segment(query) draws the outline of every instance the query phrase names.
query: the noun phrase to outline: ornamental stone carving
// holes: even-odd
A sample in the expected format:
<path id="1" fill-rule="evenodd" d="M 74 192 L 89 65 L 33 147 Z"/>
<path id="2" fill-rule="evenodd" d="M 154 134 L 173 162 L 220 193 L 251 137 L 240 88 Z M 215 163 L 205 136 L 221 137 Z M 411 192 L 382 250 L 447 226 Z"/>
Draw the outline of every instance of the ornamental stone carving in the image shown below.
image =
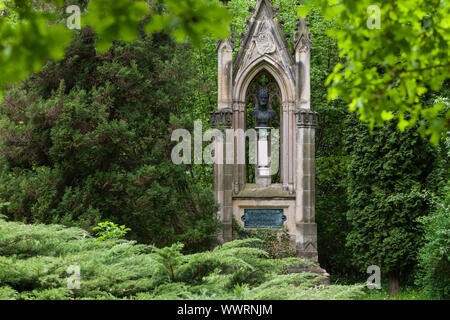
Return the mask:
<path id="1" fill-rule="evenodd" d="M 210 117 L 210 121 L 213 128 L 220 128 L 222 127 L 227 128 L 231 128 L 232 126 L 233 111 L 230 109 L 222 109 L 222 110 L 211 112 Z"/>
<path id="2" fill-rule="evenodd" d="M 255 42 L 258 53 L 262 55 L 267 54 L 273 53 L 276 49 L 276 45 L 273 37 L 270 31 L 270 27 L 267 21 L 268 20 L 264 20 L 261 27 L 260 32 L 256 34 L 253 38 Z"/>
<path id="3" fill-rule="evenodd" d="M 296 119 L 296 123 L 297 127 L 312 127 L 317 126 L 318 122 L 318 116 L 317 112 L 315 112 L 309 109 L 300 109 L 295 112 Z"/>
<path id="4" fill-rule="evenodd" d="M 312 39 L 311 33 L 308 32 L 303 34 L 300 40 L 300 47 L 299 52 L 307 53 L 311 50 L 312 44 L 312 42 L 311 37 Z"/>
<path id="5" fill-rule="evenodd" d="M 298 48 L 299 53 L 307 53 L 311 50 L 312 44 L 312 35 L 308 30 L 308 25 L 307 21 L 303 18 L 298 18 L 296 24 L 296 30 L 294 33 L 293 40 L 294 48 Z"/>

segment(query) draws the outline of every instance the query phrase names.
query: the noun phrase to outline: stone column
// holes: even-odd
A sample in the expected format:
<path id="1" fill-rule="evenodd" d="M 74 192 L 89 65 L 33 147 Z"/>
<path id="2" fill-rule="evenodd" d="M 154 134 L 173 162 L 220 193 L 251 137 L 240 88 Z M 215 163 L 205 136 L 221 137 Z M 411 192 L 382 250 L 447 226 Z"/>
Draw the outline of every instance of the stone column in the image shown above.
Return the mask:
<path id="1" fill-rule="evenodd" d="M 269 143 L 268 138 L 270 127 L 261 127 L 256 129 L 258 133 L 257 150 L 257 162 L 255 179 L 255 183 L 260 186 L 266 187 L 270 185 L 271 181 L 271 165 L 269 157 Z"/>
<path id="2" fill-rule="evenodd" d="M 238 133 L 237 130 L 243 130 L 240 132 L 244 133 L 246 129 L 246 103 L 242 101 L 234 101 L 233 104 L 233 129 L 235 129 L 234 148 L 234 156 L 235 160 L 233 172 L 234 180 L 234 193 L 236 194 L 245 187 L 246 181 L 246 163 L 239 163 L 238 159 L 245 159 L 246 146 L 245 141 L 240 141 L 238 138 L 239 131 Z"/>
<path id="3" fill-rule="evenodd" d="M 318 261 L 317 246 L 317 226 L 315 222 L 315 127 L 317 124 L 317 113 L 307 109 L 301 109 L 296 112 L 296 124 L 297 128 L 296 143 L 296 173 L 297 177 L 296 182 L 296 247 L 297 255 L 314 261 Z"/>
<path id="4" fill-rule="evenodd" d="M 288 121 L 289 119 L 288 128 L 288 144 L 289 142 L 288 156 L 289 160 L 288 161 L 289 167 L 288 165 L 289 170 L 288 179 L 288 190 L 290 194 L 294 194 L 295 190 L 295 178 L 296 174 L 295 161 L 296 148 L 295 143 L 296 138 L 295 109 L 295 101 L 291 101 L 293 102 L 288 102 L 287 106 L 288 110 Z"/>
<path id="5" fill-rule="evenodd" d="M 288 190 L 290 194 L 294 194 L 295 184 L 295 137 L 296 133 L 295 116 L 295 101 L 284 101 L 282 104 L 282 119 L 280 128 L 281 142 L 281 168 L 280 166 L 281 174 L 281 179 L 284 190 Z"/>
<path id="6" fill-rule="evenodd" d="M 232 128 L 232 123 L 233 111 L 230 109 L 223 109 L 212 113 L 211 114 L 211 121 L 212 127 L 221 130 L 223 133 L 223 142 L 215 141 L 215 157 L 216 161 L 214 165 L 214 188 L 215 198 L 220 205 L 218 213 L 218 217 L 222 223 L 222 230 L 218 237 L 221 244 L 232 240 L 232 218 L 233 214 L 232 201 L 233 179 L 233 164 L 227 163 L 226 158 L 227 143 L 225 130 Z"/>

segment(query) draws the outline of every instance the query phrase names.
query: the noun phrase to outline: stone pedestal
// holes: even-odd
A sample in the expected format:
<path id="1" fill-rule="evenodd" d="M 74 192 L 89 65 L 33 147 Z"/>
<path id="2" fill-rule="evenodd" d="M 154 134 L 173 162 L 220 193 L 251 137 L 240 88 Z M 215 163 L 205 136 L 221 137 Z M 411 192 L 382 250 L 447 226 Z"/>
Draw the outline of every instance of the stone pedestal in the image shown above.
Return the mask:
<path id="1" fill-rule="evenodd" d="M 255 178 L 255 183 L 259 186 L 266 187 L 270 185 L 271 181 L 271 165 L 269 155 L 269 145 L 268 136 L 270 128 L 266 127 L 262 128 L 256 128 L 258 133 L 257 152 L 257 162 Z"/>
<path id="2" fill-rule="evenodd" d="M 290 193 L 283 188 L 281 184 L 271 184 L 267 187 L 262 187 L 255 184 L 247 184 L 244 189 L 237 194 L 233 195 L 233 213 L 236 221 L 244 228 L 244 224 L 242 221 L 245 209 L 251 208 L 255 209 L 260 208 L 271 209 L 283 209 L 286 219 L 282 225 L 286 229 L 290 236 L 290 243 L 292 247 L 295 247 L 296 239 L 296 221 L 295 216 L 296 210 L 295 195 Z M 280 234 L 284 229 L 279 228 L 277 229 L 272 229 Z"/>

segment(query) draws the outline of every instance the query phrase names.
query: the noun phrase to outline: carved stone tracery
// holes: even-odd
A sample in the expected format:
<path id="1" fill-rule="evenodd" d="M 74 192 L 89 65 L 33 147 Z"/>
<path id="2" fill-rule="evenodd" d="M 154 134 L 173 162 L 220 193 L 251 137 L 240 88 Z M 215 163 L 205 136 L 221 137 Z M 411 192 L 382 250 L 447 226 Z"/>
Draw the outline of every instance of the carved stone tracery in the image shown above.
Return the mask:
<path id="1" fill-rule="evenodd" d="M 276 49 L 276 46 L 275 41 L 270 31 L 269 25 L 267 19 L 265 19 L 262 23 L 262 25 L 260 31 L 254 36 L 253 37 L 253 41 L 255 42 L 258 53 L 262 55 L 267 54 L 273 53 Z"/>

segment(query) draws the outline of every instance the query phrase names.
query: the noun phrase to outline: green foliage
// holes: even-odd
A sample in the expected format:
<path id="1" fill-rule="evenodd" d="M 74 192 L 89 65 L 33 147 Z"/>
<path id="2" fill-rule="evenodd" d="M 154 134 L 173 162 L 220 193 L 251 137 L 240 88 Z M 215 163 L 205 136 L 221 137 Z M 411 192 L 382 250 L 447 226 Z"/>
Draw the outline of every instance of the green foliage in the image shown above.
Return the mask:
<path id="1" fill-rule="evenodd" d="M 325 84 L 326 79 L 340 59 L 336 40 L 327 35 L 328 31 L 334 28 L 333 23 L 325 19 L 318 8 L 312 6 L 308 13 L 307 20 L 310 24 L 309 29 L 312 35 L 311 62 L 311 87 L 315 89 L 311 90 L 311 104 L 313 109 L 318 112 L 319 121 L 316 130 L 316 220 L 318 227 L 318 248 L 320 265 L 332 276 L 347 276 L 352 273 L 356 273 L 351 263 L 351 254 L 345 244 L 347 235 L 350 230 L 350 226 L 346 219 L 346 213 L 348 209 L 346 198 L 346 188 L 345 179 L 348 156 L 344 149 L 342 135 L 336 133 L 345 131 L 345 119 L 348 113 L 346 106 L 341 100 L 327 101 L 327 88 Z"/>
<path id="2" fill-rule="evenodd" d="M 9 218 L 27 222 L 58 223 L 90 230 L 98 223 L 106 220 L 119 224 L 125 224 L 132 229 L 130 239 L 163 246 L 179 241 L 186 244 L 185 250 L 190 251 L 208 248 L 214 243 L 218 222 L 215 216 L 217 206 L 210 188 L 198 179 L 192 166 L 173 164 L 171 158 L 172 143 L 171 136 L 174 129 L 183 128 L 192 131 L 193 121 L 191 114 L 195 101 L 190 96 L 195 91 L 198 80 L 192 77 L 195 71 L 188 45 L 178 45 L 165 34 L 146 36 L 132 43 L 117 42 L 105 55 L 95 51 L 95 35 L 90 28 L 83 28 L 67 49 L 66 57 L 59 62 L 49 62 L 44 69 L 7 93 L 0 111 L 0 153 L 2 157 L 0 175 L 0 199 L 12 203 L 2 210 Z"/>
<path id="3" fill-rule="evenodd" d="M 73 33 L 63 25 L 49 24 L 48 21 L 55 19 L 55 15 L 40 9 L 33 8 L 32 1 L 9 0 L 0 2 L 0 68 L 2 71 L 2 75 L 0 79 L 0 102 L 3 95 L 3 90 L 11 83 L 19 81 L 25 78 L 32 72 L 38 71 L 46 62 L 49 58 L 56 59 L 61 59 L 64 54 L 64 47 L 69 44 Z M 52 1 L 61 5 L 63 1 Z"/>
<path id="4" fill-rule="evenodd" d="M 98 40 L 95 45 L 100 52 L 105 52 L 112 44 L 114 40 L 119 39 L 126 41 L 135 41 L 138 37 L 138 27 L 143 17 L 151 12 L 145 1 L 123 0 L 119 1 L 101 0 L 90 1 L 87 10 L 87 14 L 82 20 L 86 24 L 91 26 L 98 35 Z"/>
<path id="5" fill-rule="evenodd" d="M 124 238 L 128 231 L 132 231 L 124 225 L 120 226 L 109 221 L 105 221 L 107 222 L 102 222 L 97 225 L 99 226 L 94 227 L 93 230 L 98 232 L 97 233 L 97 241 L 104 241 L 112 239 L 120 239 Z"/>
<path id="6" fill-rule="evenodd" d="M 364 272 L 369 265 L 379 265 L 383 274 L 390 274 L 402 275 L 410 274 L 417 261 L 417 253 L 422 243 L 422 228 L 417 221 L 418 217 L 426 215 L 429 211 L 429 207 L 422 194 L 436 158 L 436 152 L 427 141 L 422 140 L 417 131 L 411 128 L 402 133 L 395 130 L 395 125 L 392 121 L 384 127 L 375 130 L 371 135 L 365 125 L 353 118 L 350 118 L 345 136 L 346 151 L 350 154 L 347 171 L 347 193 L 349 209 L 348 218 L 351 225 L 351 230 L 347 237 L 347 243 L 353 255 L 353 263 Z"/>
<path id="7" fill-rule="evenodd" d="M 209 35 L 216 39 L 228 36 L 228 27 L 230 20 L 229 12 L 219 4 L 219 0 L 120 0 L 100 0 L 90 1 L 86 8 L 86 2 L 82 0 L 66 3 L 62 0 L 31 1 L 13 0 L 2 0 L 0 4 L 0 67 L 2 74 L 0 81 L 0 102 L 4 91 L 9 84 L 17 82 L 27 77 L 30 73 L 39 71 L 49 58 L 57 60 L 63 57 L 65 47 L 71 42 L 74 33 L 66 27 L 65 13 L 63 5 L 78 5 L 88 13 L 81 17 L 82 24 L 91 26 L 97 34 L 98 38 L 96 46 L 100 52 L 105 52 L 112 44 L 113 40 L 133 41 L 137 39 L 140 25 L 148 24 L 147 32 L 154 32 L 164 30 L 171 32 L 177 40 L 182 41 L 191 40 L 194 45 L 199 45 L 201 37 Z"/>
<path id="8" fill-rule="evenodd" d="M 182 245 L 178 244 L 159 249 L 152 246 L 137 245 L 132 242 L 123 240 L 110 240 L 98 242 L 84 231 L 77 228 L 67 228 L 55 225 L 28 225 L 0 220 L 0 299 L 145 299 L 325 299 L 348 299 L 360 297 L 362 293 L 362 286 L 324 286 L 320 284 L 322 277 L 308 273 L 292 274 L 288 272 L 289 268 L 312 263 L 297 258 L 269 259 L 267 252 L 258 248 L 262 242 L 257 239 L 249 239 L 230 242 L 213 250 L 190 255 L 181 254 Z M 80 269 L 80 289 L 67 289 L 68 277 L 67 268 L 72 265 L 78 265 Z"/>
<path id="9" fill-rule="evenodd" d="M 419 220 L 424 226 L 424 232 L 425 244 L 419 252 L 419 263 L 420 271 L 417 276 L 416 283 L 422 286 L 432 298 L 446 299 L 450 299 L 450 279 L 448 275 L 450 268 L 450 255 L 449 251 L 450 245 L 450 188 L 447 181 L 441 189 L 441 195 L 433 197 L 431 203 L 433 211 L 429 216 L 423 217 Z M 448 149 L 448 139 L 447 140 L 447 151 Z"/>
<path id="10" fill-rule="evenodd" d="M 0 89 L 8 83 L 22 79 L 32 70 L 40 69 L 49 56 L 47 48 L 53 42 L 55 58 L 61 58 L 67 43 L 62 33 L 73 39 L 61 61 L 48 63 L 42 70 L 8 93 L 0 112 L 0 152 L 3 157 L 0 172 L 0 204 L 1 212 L 17 220 L 30 222 L 61 223 L 90 230 L 99 222 L 107 220 L 132 227 L 129 238 L 166 247 L 178 241 L 186 245 L 173 248 L 175 262 L 182 255 L 178 249 L 189 252 L 211 247 L 217 225 L 212 197 L 212 166 L 204 165 L 174 167 L 170 161 L 170 132 L 177 127 L 190 129 L 193 119 L 202 119 L 204 128 L 209 128 L 209 112 L 217 108 L 217 55 L 215 49 L 215 37 L 224 35 L 227 24 L 224 11 L 216 11 L 217 1 L 196 1 L 189 9 L 182 6 L 193 1 L 145 1 L 152 10 L 148 15 L 142 1 L 132 2 L 137 10 L 132 12 L 122 6 L 130 1 L 65 1 L 64 5 L 79 4 L 83 11 L 90 5 L 89 12 L 80 20 L 93 26 L 73 33 L 63 28 L 59 36 L 51 30 L 57 24 L 41 25 L 44 20 L 65 23 L 65 14 L 53 5 L 24 10 L 13 7 L 14 1 L 0 1 Z M 386 226 L 394 223 L 393 213 L 387 209 L 401 207 L 402 216 L 394 225 L 412 232 L 404 246 L 412 248 L 406 268 L 411 271 L 420 242 L 421 225 L 414 221 L 415 217 L 429 213 L 421 191 L 425 185 L 434 192 L 444 173 L 447 159 L 440 166 L 431 160 L 419 170 L 409 169 L 411 150 L 395 159 L 397 150 L 389 154 L 395 138 L 383 149 L 378 135 L 374 140 L 358 125 L 366 137 L 344 130 L 347 108 L 343 100 L 327 101 L 325 81 L 333 73 L 333 86 L 352 96 L 338 95 L 349 103 L 361 93 L 370 98 L 357 108 L 370 122 L 370 117 L 386 110 L 398 118 L 397 107 L 403 112 L 408 125 L 414 124 L 409 97 L 418 96 L 424 85 L 428 91 L 420 95 L 420 103 L 426 116 L 432 118 L 435 107 L 445 105 L 435 126 L 441 126 L 448 107 L 448 80 L 438 92 L 428 83 L 442 79 L 442 68 L 411 72 L 407 70 L 419 53 L 417 68 L 432 66 L 437 55 L 445 60 L 438 42 L 442 29 L 431 35 L 429 26 L 424 39 L 416 38 L 417 21 L 413 21 L 413 31 L 396 44 L 390 37 L 405 31 L 404 19 L 417 19 L 401 12 L 400 29 L 392 26 L 382 5 L 382 30 L 368 30 L 365 25 L 368 16 L 364 2 L 354 4 L 333 19 L 319 5 L 309 8 L 307 17 L 313 37 L 311 54 L 312 108 L 319 113 L 319 126 L 316 132 L 316 213 L 320 265 L 333 275 L 361 274 L 352 260 L 353 249 L 345 245 L 347 234 L 361 225 L 346 220 L 346 211 L 362 213 L 352 218 L 370 220 L 373 230 L 366 234 L 372 244 L 385 238 Z M 243 235 L 264 239 L 256 246 L 275 258 L 291 256 L 292 250 L 270 231 Z M 248 6 L 254 6 L 254 0 L 232 0 L 229 5 L 232 16 L 231 30 L 237 35 L 245 30 L 245 20 L 249 18 Z M 294 29 L 296 0 L 273 0 L 273 4 L 280 4 L 278 19 L 284 21 L 283 30 L 290 37 Z M 445 243 L 441 232 L 426 231 L 430 236 L 427 252 L 420 255 L 423 266 L 441 258 L 438 243 Z M 442 293 L 439 266 L 435 264 L 427 276 L 420 274 L 421 284 Z M 67 289 L 50 288 L 27 293 L 28 298 L 61 296 L 72 297 Z M 164 30 L 177 36 L 179 40 L 202 41 L 198 47 L 176 46 L 165 34 L 143 35 L 156 30 Z M 159 288 L 165 297 L 176 297 L 187 286 L 182 282 L 170 282 Z M 416 82 L 403 102 L 383 104 L 379 101 L 409 87 L 409 81 Z M 237 284 L 232 297 L 254 297 L 255 288 Z M 395 85 L 379 92 L 373 90 L 384 87 L 383 76 L 398 72 Z M 17 291 L 0 283 L 0 296 L 17 298 Z M 36 27 L 44 35 L 39 38 L 28 32 L 18 38 L 18 31 Z M 422 40 L 426 44 L 410 57 L 403 47 L 409 41 L 411 51 Z M 40 21 L 26 23 L 29 12 L 44 16 Z M 424 62 L 422 54 L 437 44 L 430 54 L 434 58 Z M 39 47 L 24 46 L 23 41 L 40 40 Z M 405 184 L 394 172 L 397 166 L 406 177 Z M 389 173 L 377 180 L 377 174 L 383 171 L 384 160 Z M 445 227 L 444 214 L 439 214 L 436 225 Z M 197 291 L 184 296 L 210 299 Z M 346 174 L 351 176 L 353 187 L 347 189 Z M 137 41 L 130 44 L 112 40 L 117 38 Z M 429 133 L 430 125 L 419 122 L 419 126 Z M 350 146 L 360 138 L 364 142 L 354 149 Z M 393 51 L 400 53 L 393 59 L 384 53 Z M 407 146 L 418 140 L 416 136 L 412 141 L 399 139 Z M 19 54 L 8 54 L 8 43 Z M 338 62 L 345 68 L 332 73 Z M 407 4 L 410 8 L 424 5 L 420 2 Z M 359 43 L 362 32 L 371 33 Z M 239 37 L 235 38 L 235 53 L 239 47 Z M 201 38 L 191 32 L 212 35 Z M 5 31 L 13 27 L 16 37 Z M 192 21 L 199 21 L 203 26 L 195 27 Z M 357 56 L 357 52 L 365 53 L 366 59 Z M 344 12 L 348 17 L 343 26 L 342 19 Z M 275 285 L 282 291 L 292 288 Z M 420 162 L 426 163 L 428 150 Z M 276 294 L 266 289 L 264 296 Z M 141 298 L 155 295 L 143 292 Z M 96 298 L 113 297 L 104 293 Z M 412 152 L 417 156 L 423 146 Z M 370 50 L 369 42 L 378 45 Z M 353 28 L 354 22 L 364 27 Z M 375 65 L 379 74 L 372 74 Z M 385 183 L 392 177 L 392 186 Z M 347 53 L 350 47 L 358 49 Z M 361 191 L 361 197 L 352 198 Z M 205 31 L 208 25 L 214 30 Z"/>
<path id="11" fill-rule="evenodd" d="M 296 251 L 294 247 L 291 242 L 291 238 L 286 228 L 284 228 L 281 232 L 277 230 L 263 229 L 252 230 L 242 228 L 234 218 L 233 220 L 233 226 L 234 238 L 240 240 L 252 238 L 261 240 L 260 248 L 268 253 L 270 258 L 275 259 L 279 259 L 291 257 L 296 257 Z"/>
<path id="12" fill-rule="evenodd" d="M 427 91 L 439 91 L 450 72 L 449 52 L 450 34 L 450 7 L 446 1 L 428 0 L 409 1 L 405 0 L 386 0 L 375 2 L 368 0 L 355 1 L 351 0 L 317 0 L 305 2 L 317 4 L 325 16 L 337 26 L 327 33 L 338 41 L 340 56 L 346 59 L 334 66 L 334 70 L 328 77 L 327 84 L 331 85 L 328 92 L 329 99 L 342 98 L 348 103 L 351 111 L 358 111 L 361 120 L 368 122 L 371 128 L 387 120 L 396 119 L 400 130 L 414 126 L 421 118 L 420 129 L 423 135 L 429 135 L 432 143 L 437 145 L 441 133 L 449 129 L 450 112 L 441 102 L 428 107 L 422 103 L 421 98 Z M 370 20 L 374 13 L 368 8 L 375 4 L 380 10 L 380 28 L 368 28 Z"/>
<path id="13" fill-rule="evenodd" d="M 204 36 L 211 36 L 215 39 L 225 39 L 229 34 L 228 28 L 231 18 L 227 9 L 221 5 L 218 0 L 186 0 L 182 1 L 176 0 L 164 0 L 166 10 L 161 14 L 153 15 L 151 21 L 146 28 L 146 32 L 151 32 L 163 30 L 168 30 L 179 41 L 184 41 L 188 39 L 196 46 L 200 45 Z"/>
<path id="14" fill-rule="evenodd" d="M 373 290 L 365 289 L 366 295 L 362 296 L 361 300 L 427 300 L 430 298 L 425 291 L 420 288 L 414 287 L 409 287 L 401 288 L 396 296 L 392 296 L 389 292 L 387 285 L 383 285 L 381 290 Z"/>

